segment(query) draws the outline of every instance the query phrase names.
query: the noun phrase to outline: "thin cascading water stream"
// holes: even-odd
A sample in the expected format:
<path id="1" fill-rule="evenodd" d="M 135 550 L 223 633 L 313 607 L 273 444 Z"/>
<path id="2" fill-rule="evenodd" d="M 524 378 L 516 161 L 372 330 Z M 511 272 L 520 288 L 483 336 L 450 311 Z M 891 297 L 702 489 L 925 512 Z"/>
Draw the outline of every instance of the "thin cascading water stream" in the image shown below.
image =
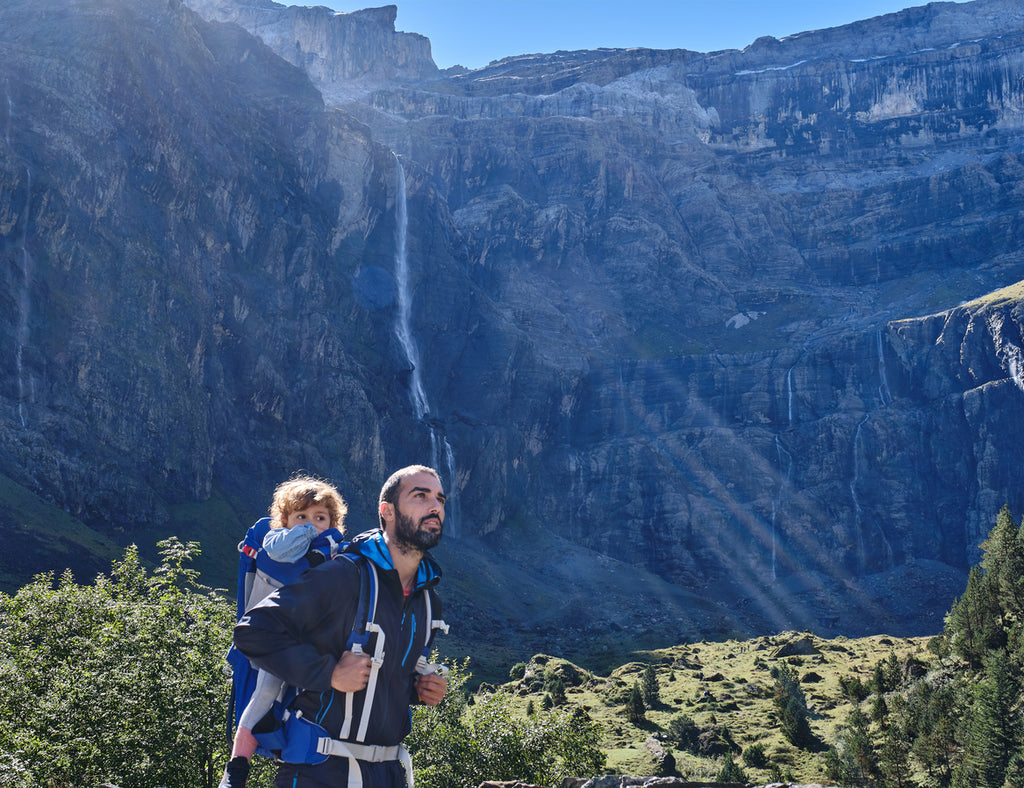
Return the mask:
<path id="1" fill-rule="evenodd" d="M 882 332 L 880 327 L 876 332 L 876 341 L 878 357 L 878 370 L 880 381 L 878 390 L 880 399 L 883 406 L 887 406 L 892 402 L 893 398 L 888 384 L 886 370 Z"/>
<path id="2" fill-rule="evenodd" d="M 25 404 L 31 388 L 31 381 L 26 379 L 24 360 L 25 349 L 29 341 L 30 293 L 32 282 L 32 261 L 28 245 L 29 222 L 32 196 L 32 173 L 27 163 L 24 168 L 25 176 L 25 194 L 24 207 L 18 222 L 18 233 L 15 243 L 15 252 L 18 265 L 14 273 L 13 289 L 16 293 L 17 313 L 17 321 L 15 329 L 15 351 L 14 355 L 18 401 L 18 415 L 21 426 L 26 427 Z M 9 89 L 9 83 L 5 80 L 5 89 L 6 113 L 4 135 L 5 145 L 11 158 L 17 158 L 12 143 L 11 129 L 14 106 Z"/>
<path id="3" fill-rule="evenodd" d="M 9 148 L 11 144 L 11 120 L 13 113 L 13 102 L 9 90 L 9 83 L 5 79 L 5 95 L 7 111 L 5 123 L 5 143 Z"/>
<path id="4" fill-rule="evenodd" d="M 433 419 L 429 418 L 431 413 L 423 382 L 418 349 L 414 340 L 411 326 L 412 300 L 408 254 L 408 220 L 407 187 L 404 169 L 398 156 L 393 154 L 396 167 L 396 234 L 395 275 L 397 290 L 398 312 L 395 333 L 410 369 L 410 397 L 416 419 L 428 427 L 431 441 L 431 466 L 441 473 L 444 486 L 449 495 L 445 518 L 446 530 L 450 536 L 457 536 L 456 500 L 452 494 L 456 479 L 456 472 L 454 452 L 441 426 Z"/>
<path id="5" fill-rule="evenodd" d="M 778 435 L 775 435 L 775 442 L 776 453 L 780 470 L 785 466 L 785 473 L 781 473 L 776 497 L 772 505 L 771 528 L 771 556 L 772 580 L 777 579 L 777 515 L 783 506 L 785 493 L 791 483 L 793 471 L 793 455 L 785 449 Z"/>
<path id="6" fill-rule="evenodd" d="M 26 194 L 25 207 L 20 223 L 19 253 L 20 267 L 19 273 L 21 281 L 18 285 L 18 322 L 16 332 L 16 352 L 15 357 L 18 391 L 18 413 L 21 426 L 26 427 L 25 406 L 27 388 L 23 360 L 25 348 L 29 340 L 29 316 L 30 304 L 29 293 L 31 285 L 31 259 L 27 243 L 28 223 L 31 200 L 31 170 L 26 166 Z"/>
<path id="7" fill-rule="evenodd" d="M 788 412 L 788 422 L 789 426 L 793 426 L 793 399 L 794 395 L 793 388 L 793 382 L 792 380 L 795 364 L 787 370 L 786 381 L 787 398 Z"/>
<path id="8" fill-rule="evenodd" d="M 396 336 L 411 368 L 410 383 L 410 394 L 416 418 L 422 421 L 429 413 L 429 406 L 423 384 L 418 351 L 412 336 L 411 325 L 411 293 L 407 247 L 408 216 L 405 172 L 399 160 L 395 155 L 396 169 L 396 240 L 395 275 L 397 287 L 398 315 L 396 326 Z"/>
<path id="9" fill-rule="evenodd" d="M 860 478 L 860 454 L 858 447 L 861 441 L 861 434 L 863 426 L 868 420 L 867 413 L 858 423 L 854 433 L 852 445 L 853 474 L 849 485 L 854 511 L 854 527 L 856 532 L 858 545 L 858 570 L 863 571 L 865 560 L 865 544 L 862 523 L 862 510 L 857 489 Z"/>

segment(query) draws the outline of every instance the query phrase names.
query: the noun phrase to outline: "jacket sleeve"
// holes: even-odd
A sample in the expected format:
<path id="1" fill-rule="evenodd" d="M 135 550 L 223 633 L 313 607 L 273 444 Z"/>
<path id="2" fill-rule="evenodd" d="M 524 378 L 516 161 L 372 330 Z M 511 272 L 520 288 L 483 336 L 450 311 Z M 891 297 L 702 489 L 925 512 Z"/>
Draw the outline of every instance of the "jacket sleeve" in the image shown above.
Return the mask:
<path id="1" fill-rule="evenodd" d="M 298 581 L 274 591 L 240 619 L 234 630 L 234 640 L 237 647 L 256 666 L 277 676 L 289 684 L 317 691 L 330 689 L 331 675 L 344 649 L 351 627 L 358 595 L 358 570 L 347 562 L 339 560 L 329 562 L 303 574 Z"/>
<path id="2" fill-rule="evenodd" d="M 311 523 L 302 523 L 290 529 L 284 528 L 271 529 L 264 538 L 262 546 L 270 558 L 276 561 L 286 563 L 293 563 L 305 556 L 318 533 L 315 526 Z"/>

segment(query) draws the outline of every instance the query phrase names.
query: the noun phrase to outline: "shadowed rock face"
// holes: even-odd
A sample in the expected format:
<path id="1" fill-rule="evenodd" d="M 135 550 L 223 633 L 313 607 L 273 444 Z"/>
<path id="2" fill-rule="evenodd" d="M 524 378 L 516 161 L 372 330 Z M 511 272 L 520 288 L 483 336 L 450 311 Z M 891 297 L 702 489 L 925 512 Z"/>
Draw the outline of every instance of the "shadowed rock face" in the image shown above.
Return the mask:
<path id="1" fill-rule="evenodd" d="M 440 465 L 453 500 L 448 526 L 453 605 L 472 634 L 512 624 L 568 651 L 610 620 L 636 640 L 809 627 L 827 632 L 935 632 L 1003 503 L 1021 515 L 1022 313 L 1018 294 L 972 301 L 1024 278 L 1022 165 L 1024 10 L 1005 0 L 930 5 L 842 28 L 756 42 L 742 52 L 603 50 L 510 58 L 474 72 L 438 73 L 423 37 L 394 31 L 394 7 L 347 14 L 266 3 L 13 0 L 0 9 L 2 302 L 1 473 L 100 532 L 123 542 L 178 527 L 181 506 L 227 496 L 243 521 L 260 514 L 274 484 L 299 467 L 335 479 L 351 503 L 353 530 L 372 526 L 378 485 L 392 467 L 418 460 Z M 211 534 L 239 525 L 205 522 Z M 402 239 L 408 276 L 396 266 Z M 422 419 L 411 395 L 422 388 Z"/>

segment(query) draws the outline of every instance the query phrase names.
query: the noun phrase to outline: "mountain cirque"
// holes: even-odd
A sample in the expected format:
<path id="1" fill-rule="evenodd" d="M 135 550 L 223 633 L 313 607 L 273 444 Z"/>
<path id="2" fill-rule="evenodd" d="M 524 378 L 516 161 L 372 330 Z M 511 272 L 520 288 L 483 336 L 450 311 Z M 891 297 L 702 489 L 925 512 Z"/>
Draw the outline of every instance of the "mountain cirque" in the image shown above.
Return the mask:
<path id="1" fill-rule="evenodd" d="M 280 479 L 300 467 L 334 478 L 351 501 L 353 527 L 371 527 L 377 487 L 389 468 L 419 458 L 439 464 L 454 495 L 445 560 L 452 605 L 468 636 L 515 626 L 531 644 L 562 640 L 567 651 L 622 630 L 650 645 L 669 639 L 809 628 L 824 634 L 935 633 L 1002 504 L 1021 514 L 1021 299 L 1010 287 L 1023 278 L 1021 156 L 1024 97 L 1024 9 L 1012 2 L 937 3 L 835 29 L 757 41 L 741 52 L 601 50 L 512 57 L 475 71 L 436 69 L 423 36 L 394 31 L 395 7 L 349 13 L 231 1 L 73 3 L 13 1 L 0 10 L 0 55 L 5 71 L 0 216 L 6 269 L 0 473 L 119 543 L 179 526 L 182 508 L 228 499 L 238 519 L 202 525 L 227 545 Z M 395 269 L 400 237 L 408 244 L 408 278 Z M 403 302 L 413 351 L 400 338 Z"/>

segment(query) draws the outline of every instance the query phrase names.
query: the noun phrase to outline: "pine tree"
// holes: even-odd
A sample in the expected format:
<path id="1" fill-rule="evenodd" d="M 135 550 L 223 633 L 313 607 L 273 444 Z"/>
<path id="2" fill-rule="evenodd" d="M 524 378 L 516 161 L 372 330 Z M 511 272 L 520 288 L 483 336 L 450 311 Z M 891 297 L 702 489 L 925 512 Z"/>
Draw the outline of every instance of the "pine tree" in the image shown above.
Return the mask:
<path id="1" fill-rule="evenodd" d="M 900 694 L 892 698 L 892 710 L 891 717 L 895 721 L 885 727 L 883 740 L 879 752 L 879 768 L 884 778 L 885 785 L 894 788 L 902 788 L 912 784 L 912 775 L 913 771 L 910 760 L 911 737 L 905 723 L 907 719 L 906 710 L 906 702 Z"/>
<path id="2" fill-rule="evenodd" d="M 646 721 L 646 710 L 638 683 L 634 682 L 634 684 L 627 699 L 626 710 L 628 721 L 636 725 L 640 725 Z"/>
<path id="3" fill-rule="evenodd" d="M 886 682 L 890 691 L 895 691 L 899 690 L 903 683 L 903 673 L 897 656 L 894 650 L 891 649 L 885 663 L 885 670 Z"/>
<path id="4" fill-rule="evenodd" d="M 847 717 L 843 732 L 844 750 L 849 771 L 861 780 L 871 780 L 877 772 L 875 751 L 870 732 L 869 720 L 858 707 L 854 706 Z"/>
<path id="5" fill-rule="evenodd" d="M 727 751 L 724 757 L 722 767 L 716 777 L 716 782 L 733 782 L 744 783 L 747 779 L 745 774 L 741 767 L 734 761 L 731 751 Z"/>
<path id="6" fill-rule="evenodd" d="M 883 694 L 877 694 L 871 708 L 871 719 L 883 729 L 886 725 L 887 716 L 889 712 L 888 705 Z"/>
<path id="7" fill-rule="evenodd" d="M 1003 647 L 1007 639 L 1001 625 L 1001 611 L 992 584 L 983 573 L 980 567 L 974 565 L 969 572 L 967 586 L 962 596 L 956 600 L 946 618 L 946 635 L 953 652 L 965 660 L 975 669 L 980 668 L 989 652 Z"/>
<path id="8" fill-rule="evenodd" d="M 998 515 L 996 525 L 981 546 L 985 554 L 981 563 L 983 569 L 998 593 L 1004 618 L 1020 619 L 1020 615 L 1024 610 L 1024 537 L 1013 521 L 1012 514 L 1007 506 L 1003 506 Z"/>
<path id="9" fill-rule="evenodd" d="M 943 681 L 920 681 L 906 694 L 906 701 L 900 715 L 906 738 L 910 743 L 912 755 L 928 775 L 928 784 L 946 786 L 951 784 L 954 765 L 953 760 L 960 747 L 958 737 L 964 703 L 962 700 L 964 677 Z"/>
<path id="10" fill-rule="evenodd" d="M 647 709 L 653 709 L 658 705 L 660 698 L 660 688 L 656 671 L 653 665 L 648 664 L 643 672 L 641 679 L 641 691 L 644 703 Z"/>
<path id="11" fill-rule="evenodd" d="M 817 739 L 812 732 L 809 725 L 806 700 L 793 669 L 787 664 L 783 663 L 772 668 L 770 675 L 776 682 L 773 700 L 778 716 L 782 733 L 791 744 L 800 747 L 808 747 L 817 743 Z"/>
<path id="12" fill-rule="evenodd" d="M 985 662 L 985 676 L 975 684 L 966 747 L 966 756 L 957 776 L 956 784 L 976 788 L 1002 788 L 1011 756 L 1019 745 L 1021 728 L 1015 706 L 1019 690 L 1010 674 L 1009 664 L 1004 653 L 995 653 Z"/>

